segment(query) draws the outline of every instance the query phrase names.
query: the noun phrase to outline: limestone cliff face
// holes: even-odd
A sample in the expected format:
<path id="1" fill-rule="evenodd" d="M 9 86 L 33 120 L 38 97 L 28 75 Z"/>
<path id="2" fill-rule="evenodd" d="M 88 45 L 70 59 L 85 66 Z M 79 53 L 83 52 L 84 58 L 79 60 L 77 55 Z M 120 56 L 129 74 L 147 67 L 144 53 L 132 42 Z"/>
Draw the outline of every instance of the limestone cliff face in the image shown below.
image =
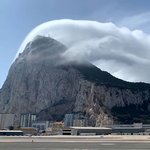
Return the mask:
<path id="1" fill-rule="evenodd" d="M 108 73 L 102 71 L 93 65 L 88 62 L 84 61 L 79 63 L 74 61 L 70 62 L 66 61 L 62 56 L 62 53 L 66 51 L 67 47 L 55 40 L 51 38 L 41 36 L 37 36 L 34 40 L 28 43 L 23 53 L 22 52 L 12 65 L 6 80 L 0 92 L 0 112 L 15 113 L 16 115 L 16 124 L 20 123 L 19 122 L 19 117 L 21 113 L 35 113 L 38 115 L 38 119 L 43 120 L 62 120 L 65 113 L 78 112 L 83 112 L 89 117 L 89 121 L 90 125 L 97 126 L 104 124 L 110 124 L 114 121 L 114 117 L 111 111 L 114 107 L 125 107 L 131 104 L 142 106 L 143 102 L 147 101 L 147 111 L 149 111 L 148 108 L 150 96 L 150 85 L 141 83 L 131 83 L 120 80 L 112 76 Z"/>

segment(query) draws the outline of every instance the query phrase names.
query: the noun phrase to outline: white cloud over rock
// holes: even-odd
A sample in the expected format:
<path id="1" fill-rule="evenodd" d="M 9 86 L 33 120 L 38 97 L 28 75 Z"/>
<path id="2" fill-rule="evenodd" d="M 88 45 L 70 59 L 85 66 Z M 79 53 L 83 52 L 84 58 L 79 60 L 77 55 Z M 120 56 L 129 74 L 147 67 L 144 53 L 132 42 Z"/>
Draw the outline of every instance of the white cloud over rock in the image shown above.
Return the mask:
<path id="1" fill-rule="evenodd" d="M 72 57 L 84 59 L 87 59 L 101 69 L 107 71 L 117 77 L 128 81 L 149 82 L 150 84 L 150 35 L 146 34 L 139 30 L 130 31 L 129 29 L 125 27 L 119 28 L 112 23 L 101 23 L 93 21 L 87 21 L 65 20 L 56 20 L 41 24 L 30 32 L 20 47 L 17 55 L 22 52 L 26 44 L 30 41 L 37 35 L 43 35 L 48 36 L 48 34 L 53 38 L 59 41 L 69 47 L 68 51 L 64 55 L 71 59 Z"/>

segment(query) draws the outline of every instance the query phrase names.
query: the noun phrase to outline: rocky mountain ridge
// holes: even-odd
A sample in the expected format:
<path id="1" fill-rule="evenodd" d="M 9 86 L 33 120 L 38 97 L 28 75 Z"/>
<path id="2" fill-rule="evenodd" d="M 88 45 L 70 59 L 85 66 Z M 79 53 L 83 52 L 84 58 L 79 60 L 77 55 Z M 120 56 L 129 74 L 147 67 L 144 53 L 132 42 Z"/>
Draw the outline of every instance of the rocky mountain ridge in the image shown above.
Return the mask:
<path id="1" fill-rule="evenodd" d="M 10 69 L 6 80 L 0 92 L 0 112 L 6 113 L 15 113 L 16 117 L 15 124 L 19 124 L 20 113 L 36 113 L 39 120 L 52 120 L 59 121 L 63 119 L 65 113 L 71 113 L 84 112 L 89 119 L 89 124 L 93 126 L 99 126 L 103 124 L 110 124 L 115 121 L 124 123 L 125 119 L 121 119 L 127 117 L 129 122 L 140 122 L 141 115 L 145 115 L 148 123 L 150 120 L 150 85 L 143 83 L 130 83 L 116 78 L 106 72 L 102 71 L 98 68 L 85 60 L 81 62 L 73 61 L 67 61 L 61 56 L 67 49 L 67 47 L 55 40 L 49 37 L 37 36 L 33 41 L 29 42 L 22 53 L 18 57 L 12 65 Z M 130 113 L 131 110 L 127 110 L 132 106 L 135 113 Z M 124 113 L 120 112 L 120 108 L 124 109 Z"/>

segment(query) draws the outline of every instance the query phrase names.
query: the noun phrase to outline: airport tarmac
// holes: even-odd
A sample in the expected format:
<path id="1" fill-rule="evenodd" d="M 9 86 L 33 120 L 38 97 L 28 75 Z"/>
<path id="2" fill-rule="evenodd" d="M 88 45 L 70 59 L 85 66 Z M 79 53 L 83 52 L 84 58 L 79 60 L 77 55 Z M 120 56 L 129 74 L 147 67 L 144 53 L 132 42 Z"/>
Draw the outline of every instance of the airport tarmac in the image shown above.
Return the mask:
<path id="1" fill-rule="evenodd" d="M 62 136 L 56 135 L 58 136 L 30 136 L 32 137 L 26 136 L 0 136 L 0 142 L 31 142 L 33 139 L 33 142 L 102 142 L 100 141 L 105 142 L 103 141 L 108 142 L 112 141 L 117 142 L 123 142 L 121 141 L 128 142 L 149 142 L 150 144 L 150 136 L 136 135 L 110 135 L 88 136 Z"/>
<path id="2" fill-rule="evenodd" d="M 15 136 L 9 137 L 11 136 L 0 137 L 0 150 L 150 150 L 150 136 L 119 136 L 115 135 L 117 136 L 44 136 L 35 136 L 31 137 L 19 136 Z"/>
<path id="3" fill-rule="evenodd" d="M 19 142 L 21 143 L 0 143 L 0 150 L 150 150 L 150 143 L 128 143 L 108 142 L 110 143 L 101 142 L 97 143 L 99 142 L 86 143 L 82 142 L 78 143 L 78 142 L 73 143 L 67 142 L 68 143 L 58 142 L 50 142 L 28 143 L 23 143 Z"/>

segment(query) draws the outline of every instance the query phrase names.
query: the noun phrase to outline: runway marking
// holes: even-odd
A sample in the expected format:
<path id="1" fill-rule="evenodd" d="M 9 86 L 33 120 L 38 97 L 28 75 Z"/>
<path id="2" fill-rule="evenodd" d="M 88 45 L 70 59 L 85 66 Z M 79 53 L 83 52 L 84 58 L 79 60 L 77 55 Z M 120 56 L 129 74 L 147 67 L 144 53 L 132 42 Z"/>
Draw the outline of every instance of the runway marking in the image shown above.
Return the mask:
<path id="1" fill-rule="evenodd" d="M 107 145 L 110 146 L 115 145 L 117 144 L 111 143 L 101 143 L 101 145 Z"/>
<path id="2" fill-rule="evenodd" d="M 87 149 L 72 149 L 75 150 L 89 150 Z"/>

